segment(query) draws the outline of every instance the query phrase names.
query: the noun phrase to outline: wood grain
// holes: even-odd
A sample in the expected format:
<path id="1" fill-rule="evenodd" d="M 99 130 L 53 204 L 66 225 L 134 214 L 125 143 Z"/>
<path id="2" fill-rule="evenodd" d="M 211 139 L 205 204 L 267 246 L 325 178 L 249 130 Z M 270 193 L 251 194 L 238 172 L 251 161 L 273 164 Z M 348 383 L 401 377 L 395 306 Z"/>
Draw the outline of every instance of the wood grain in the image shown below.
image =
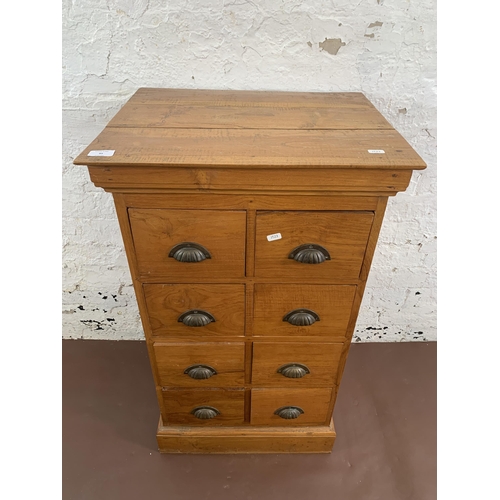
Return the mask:
<path id="1" fill-rule="evenodd" d="M 223 277 L 217 278 L 201 276 L 195 279 L 184 277 L 174 278 L 171 280 L 166 275 L 160 275 L 156 276 L 140 276 L 141 283 L 157 283 L 162 284 L 170 281 L 180 284 L 186 284 L 196 282 L 200 284 L 204 283 L 217 284 L 239 284 L 243 282 L 248 284 L 257 283 L 268 283 L 270 284 L 278 282 L 285 284 L 296 284 L 299 280 L 292 276 L 280 276 L 279 279 L 273 276 L 248 278 L 238 277 L 240 278 L 227 278 Z M 317 284 L 354 285 L 363 281 L 358 278 L 353 278 L 338 276 L 331 278 L 327 277 L 317 276 L 307 280 L 309 284 Z"/>
<path id="2" fill-rule="evenodd" d="M 163 399 L 160 395 L 159 380 L 159 376 L 155 360 L 153 346 L 151 340 L 151 332 L 142 285 L 138 279 L 137 263 L 128 216 L 127 206 L 121 194 L 113 194 L 113 199 L 122 236 L 135 294 L 143 327 L 154 382 L 160 411 L 164 411 Z"/>
<path id="3" fill-rule="evenodd" d="M 333 386 L 336 382 L 336 374 L 339 361 L 343 348 L 343 343 L 305 343 L 253 342 L 252 376 L 252 386 L 294 387 Z M 288 378 L 277 372 L 280 367 L 290 363 L 299 363 L 306 366 L 311 372 L 301 378 Z"/>
<path id="4" fill-rule="evenodd" d="M 150 356 L 161 416 L 157 434 L 159 450 L 174 453 L 234 453 L 329 452 L 336 437 L 331 417 L 354 330 L 388 197 L 407 188 L 414 170 L 426 168 L 422 159 L 361 93 L 313 93 L 155 89 L 139 89 L 96 139 L 74 160 L 75 164 L 88 166 L 92 183 L 113 193 Z M 196 264 L 181 263 L 167 256 L 173 246 L 182 242 L 196 242 L 206 247 L 212 258 Z M 288 258 L 290 251 L 304 243 L 324 245 L 332 259 L 317 265 L 300 264 Z M 213 314 L 217 321 L 199 329 L 178 323 L 179 315 L 191 309 L 201 309 Z M 297 327 L 283 321 L 284 315 L 295 309 L 312 309 L 321 319 L 309 327 Z M 304 378 L 288 379 L 276 371 L 286 363 L 301 363 L 311 371 Z M 199 363 L 213 367 L 218 373 L 206 380 L 191 379 L 184 370 Z M 215 406 L 222 413 L 212 420 L 200 421 L 189 412 L 197 405 Z M 285 420 L 274 414 L 280 406 L 299 406 L 305 411 L 297 419 Z M 115 149 L 111 157 L 90 157 L 86 154 L 93 149 Z M 283 238 L 269 242 L 265 236 L 280 232 Z"/>
<path id="5" fill-rule="evenodd" d="M 207 210 L 213 209 L 230 210 L 293 210 L 311 210 L 374 211 L 377 207 L 379 197 L 373 196 L 333 196 L 329 193 L 316 194 L 312 196 L 299 193 L 293 195 L 276 192 L 266 195 L 233 195 L 196 192 L 197 208 Z M 168 195 L 156 193 L 127 193 L 122 195 L 127 206 L 133 208 L 148 208 L 193 209 L 193 199 L 185 194 L 168 193 Z"/>
<path id="6" fill-rule="evenodd" d="M 331 168 L 342 167 L 366 169 L 380 168 L 391 169 L 425 169 L 425 163 L 398 132 L 391 130 L 261 130 L 256 134 L 254 130 L 242 129 L 121 128 L 106 127 L 101 133 L 73 162 L 79 165 L 90 165 L 140 166 L 144 165 L 167 166 L 212 166 L 232 168 L 236 166 L 255 167 L 316 167 Z M 109 157 L 88 156 L 90 150 L 114 150 L 114 155 Z M 368 150 L 383 150 L 384 154 L 372 154 Z"/>
<path id="7" fill-rule="evenodd" d="M 252 335 L 253 329 L 253 309 L 254 287 L 253 283 L 246 283 L 246 304 L 245 327 L 246 340 L 245 359 L 245 382 L 250 384 L 251 380 L 252 354 L 252 345 L 249 341 Z"/>
<path id="8" fill-rule="evenodd" d="M 369 100 L 360 92 L 304 92 L 237 90 L 185 89 L 153 88 L 140 88 L 129 98 L 128 103 L 132 106 L 139 104 L 152 104 L 156 105 L 169 104 L 175 104 L 180 107 L 195 105 L 204 106 L 208 105 L 246 107 L 267 106 L 285 108 L 322 107 L 334 107 L 338 109 L 343 107 L 367 109 L 375 109 Z"/>
<path id="9" fill-rule="evenodd" d="M 152 335 L 156 337 L 161 336 L 167 337 L 171 336 L 190 337 L 202 335 L 210 337 L 219 335 L 244 336 L 245 332 L 245 288 L 243 284 L 236 285 L 216 284 L 144 284 L 144 289 Z M 181 315 L 190 310 L 200 310 L 208 312 L 215 318 L 215 322 L 199 327 L 191 327 L 186 325 L 178 320 Z"/>
<path id="10" fill-rule="evenodd" d="M 244 342 L 213 342 L 171 343 L 155 342 L 153 346 L 156 363 L 159 376 L 159 383 L 164 387 L 190 387 L 194 388 L 213 387 L 231 387 L 244 386 L 244 376 L 245 346 Z M 207 365 L 215 369 L 217 374 L 207 379 L 194 379 L 183 372 L 192 365 Z"/>
<path id="11" fill-rule="evenodd" d="M 139 192 L 146 189 L 186 190 L 186 195 L 193 192 L 224 192 L 228 194 L 263 194 L 299 192 L 308 195 L 326 192 L 349 192 L 373 195 L 373 191 L 386 193 L 390 195 L 405 189 L 410 182 L 411 172 L 400 170 L 365 170 L 361 176 L 357 170 L 341 169 L 332 170 L 299 168 L 291 170 L 284 175 L 282 169 L 270 168 L 262 170 L 240 168 L 226 169 L 215 168 L 167 167 L 142 166 L 138 167 L 110 166 L 94 166 L 89 168 L 92 182 L 97 186 L 113 191 L 125 190 Z"/>
<path id="12" fill-rule="evenodd" d="M 261 389 L 256 388 L 252 389 L 251 412 L 251 425 L 265 425 L 289 427 L 305 425 L 320 425 L 325 423 L 332 392 L 331 388 L 292 389 L 286 388 L 275 389 L 265 388 Z M 299 418 L 287 420 L 280 417 L 274 413 L 278 409 L 285 406 L 298 406 L 305 412 L 298 417 Z"/>
<path id="13" fill-rule="evenodd" d="M 143 88 L 138 90 L 108 124 L 109 127 L 216 128 L 277 129 L 313 129 L 317 128 L 336 129 L 355 129 L 360 128 L 393 129 L 387 121 L 361 93 L 308 93 L 284 92 L 227 91 L 168 89 L 153 89 Z"/>
<path id="14" fill-rule="evenodd" d="M 202 105 L 193 103 L 181 107 L 176 104 L 144 104 L 134 105 L 123 110 L 110 122 L 109 126 L 118 128 L 125 127 L 162 128 L 217 129 L 258 129 L 262 130 L 271 129 L 277 130 L 326 129 L 330 130 L 341 129 L 349 130 L 363 128 L 378 129 L 391 129 L 386 120 L 372 108 L 364 107 L 344 107 L 340 109 L 331 107 L 321 106 L 301 108 L 297 106 L 288 108 L 277 105 L 240 106 L 227 103 L 219 105 Z"/>
<path id="15" fill-rule="evenodd" d="M 366 248 L 374 213 L 367 212 L 258 212 L 256 226 L 255 261 L 255 275 L 259 277 L 272 275 L 278 278 L 284 276 L 293 277 L 303 283 L 310 279 L 320 277 L 333 279 L 338 278 L 358 278 Z M 331 259 L 319 264 L 303 264 L 289 258 L 289 253 L 301 244 L 320 244 L 330 253 Z M 269 242 L 266 235 L 281 233 L 282 239 Z"/>
<path id="16" fill-rule="evenodd" d="M 425 164 L 406 141 L 392 127 L 371 103 L 360 93 L 311 93 L 227 91 L 191 91 L 171 89 L 140 89 L 111 121 L 105 129 L 75 160 L 75 164 L 92 165 L 185 165 L 268 166 L 279 165 L 352 166 L 373 168 L 374 164 L 390 167 L 397 164 L 401 168 L 425 168 Z M 88 157 L 88 151 L 96 149 L 110 149 L 116 151 L 112 157 Z M 377 156 L 367 152 L 382 149 L 386 152 Z"/>
<path id="17" fill-rule="evenodd" d="M 179 277 L 195 279 L 199 277 L 243 277 L 245 270 L 245 230 L 246 220 L 244 211 L 218 211 L 196 210 L 128 209 L 140 277 L 163 276 L 172 279 Z M 184 242 L 193 242 L 204 246 L 211 253 L 211 258 L 200 262 L 178 262 L 168 254 L 174 246 Z"/>
<path id="18" fill-rule="evenodd" d="M 158 449 L 162 453 L 218 454 L 279 453 L 330 453 L 336 437 L 333 421 L 328 425 L 302 427 L 249 427 L 226 427 L 222 429 L 215 427 L 179 427 L 165 426 L 160 416 L 157 432 Z"/>
<path id="19" fill-rule="evenodd" d="M 375 251 L 380 231 L 383 221 L 388 201 L 386 197 L 380 197 L 374 220 L 370 234 L 366 254 L 361 272 L 362 281 L 358 287 L 356 293 L 347 330 L 346 339 L 338 367 L 337 380 L 337 386 L 339 386 L 342 378 L 350 347 L 351 342 L 362 301 L 367 279 Z M 337 394 L 335 392 L 330 408 L 330 415 L 332 414 Z"/>
<path id="20" fill-rule="evenodd" d="M 177 389 L 175 390 L 166 390 L 162 391 L 165 411 L 162 416 L 165 423 L 169 425 L 183 425 L 209 427 L 214 426 L 241 425 L 244 421 L 244 389 L 191 389 L 181 390 Z M 221 413 L 212 419 L 198 419 L 190 412 L 194 409 L 203 406 L 207 406 L 215 408 Z"/>
<path id="21" fill-rule="evenodd" d="M 257 283 L 254 288 L 254 309 L 253 336 L 312 336 L 345 337 L 356 287 L 347 285 L 342 286 L 326 285 L 293 284 L 267 284 Z M 318 314 L 320 319 L 311 325 L 305 326 L 296 326 L 282 320 L 286 314 L 294 310 L 303 308 L 311 310 Z"/>

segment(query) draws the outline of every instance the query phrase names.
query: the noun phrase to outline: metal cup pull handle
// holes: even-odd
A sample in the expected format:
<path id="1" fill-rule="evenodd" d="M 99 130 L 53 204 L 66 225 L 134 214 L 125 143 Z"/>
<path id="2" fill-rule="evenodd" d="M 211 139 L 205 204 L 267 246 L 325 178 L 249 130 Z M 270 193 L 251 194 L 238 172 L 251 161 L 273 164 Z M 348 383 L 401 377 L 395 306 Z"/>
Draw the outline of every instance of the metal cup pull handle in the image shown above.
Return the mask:
<path id="1" fill-rule="evenodd" d="M 181 322 L 185 325 L 191 327 L 200 327 L 205 326 L 212 322 L 216 322 L 214 316 L 207 312 L 202 310 L 189 310 L 180 315 L 177 322 Z"/>
<path id="2" fill-rule="evenodd" d="M 296 261 L 300 263 L 309 264 L 319 264 L 331 259 L 329 252 L 325 248 L 320 245 L 314 244 L 304 244 L 297 247 L 290 253 L 288 258 Z"/>
<path id="3" fill-rule="evenodd" d="M 304 414 L 304 410 L 301 408 L 297 406 L 286 406 L 278 409 L 273 413 L 284 419 L 294 419 L 298 418 L 301 414 Z"/>
<path id="4" fill-rule="evenodd" d="M 207 379 L 217 374 L 217 371 L 213 368 L 207 365 L 193 365 L 185 369 L 184 374 L 186 374 L 192 378 L 198 380 Z"/>
<path id="5" fill-rule="evenodd" d="M 309 368 L 305 365 L 298 363 L 289 363 L 282 366 L 276 371 L 279 373 L 288 378 L 301 378 L 310 373 Z"/>
<path id="6" fill-rule="evenodd" d="M 285 321 L 295 326 L 309 326 L 320 320 L 319 315 L 313 311 L 309 309 L 297 309 L 288 313 L 283 317 L 283 321 Z"/>
<path id="7" fill-rule="evenodd" d="M 190 413 L 194 415 L 196 418 L 201 419 L 210 419 L 214 418 L 219 415 L 220 415 L 220 411 L 213 407 L 207 406 L 201 406 L 193 409 Z"/>
<path id="8" fill-rule="evenodd" d="M 189 263 L 194 263 L 203 261 L 207 259 L 211 259 L 211 255 L 207 249 L 201 245 L 193 242 L 184 242 L 174 246 L 170 251 L 168 256 L 180 262 Z"/>

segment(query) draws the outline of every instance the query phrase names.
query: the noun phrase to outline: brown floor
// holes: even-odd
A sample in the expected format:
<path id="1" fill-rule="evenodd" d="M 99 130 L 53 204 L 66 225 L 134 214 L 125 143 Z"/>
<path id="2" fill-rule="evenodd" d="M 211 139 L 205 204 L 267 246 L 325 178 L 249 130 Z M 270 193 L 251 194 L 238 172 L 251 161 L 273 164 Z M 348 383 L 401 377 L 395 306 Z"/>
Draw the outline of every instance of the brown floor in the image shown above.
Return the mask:
<path id="1" fill-rule="evenodd" d="M 80 341 L 64 340 L 63 347 L 63 500 L 140 500 L 144 499 L 233 500 L 431 500 L 436 498 L 436 343 L 354 344 L 351 349 L 334 414 L 337 438 L 331 455 L 161 455 L 157 452 L 155 434 L 159 414 L 144 342 Z"/>

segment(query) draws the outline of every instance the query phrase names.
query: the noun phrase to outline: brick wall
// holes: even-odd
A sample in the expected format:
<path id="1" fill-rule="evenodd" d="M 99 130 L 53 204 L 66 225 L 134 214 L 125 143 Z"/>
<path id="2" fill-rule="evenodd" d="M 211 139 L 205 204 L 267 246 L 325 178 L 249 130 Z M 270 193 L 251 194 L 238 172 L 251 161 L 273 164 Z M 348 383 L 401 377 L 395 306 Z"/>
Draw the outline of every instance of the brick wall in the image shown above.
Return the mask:
<path id="1" fill-rule="evenodd" d="M 269 2 L 199 0 L 166 2 L 157 0 L 64 0 L 63 7 L 63 313 L 63 337 L 68 338 L 142 339 L 143 333 L 111 196 L 90 184 L 86 168 L 72 165 L 72 160 L 102 129 L 138 87 L 156 87 L 312 91 L 362 91 L 426 161 L 428 169 L 414 174 L 409 189 L 390 200 L 356 329 L 354 341 L 419 341 L 436 339 L 436 2 L 428 0 L 413 3 L 406 0 L 323 1 L 293 0 Z"/>

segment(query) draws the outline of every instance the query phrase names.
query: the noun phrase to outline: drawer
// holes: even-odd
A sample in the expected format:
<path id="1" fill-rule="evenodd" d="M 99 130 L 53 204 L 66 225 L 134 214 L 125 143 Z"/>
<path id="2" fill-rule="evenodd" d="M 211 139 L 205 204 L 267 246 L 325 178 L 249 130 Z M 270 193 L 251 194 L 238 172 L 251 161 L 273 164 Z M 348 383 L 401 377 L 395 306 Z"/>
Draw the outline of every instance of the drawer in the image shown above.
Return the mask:
<path id="1" fill-rule="evenodd" d="M 217 426 L 224 425 L 241 425 L 244 421 L 244 389 L 205 389 L 201 390 L 195 389 L 174 389 L 162 391 L 165 411 L 162 415 L 164 423 L 171 425 Z"/>
<path id="2" fill-rule="evenodd" d="M 251 425 L 289 426 L 317 424 L 321 425 L 326 423 L 332 392 L 332 388 L 298 389 L 266 389 L 257 388 L 251 390 Z"/>
<path id="3" fill-rule="evenodd" d="M 208 342 L 202 343 L 158 343 L 153 344 L 160 385 L 166 387 L 217 387 L 244 386 L 244 343 L 232 343 L 226 342 L 212 343 Z"/>
<path id="4" fill-rule="evenodd" d="M 225 335 L 244 336 L 245 295 L 245 286 L 241 284 L 236 285 L 188 284 L 143 284 L 151 328 L 153 336 Z"/>
<path id="5" fill-rule="evenodd" d="M 306 386 L 331 386 L 335 384 L 337 373 L 338 365 L 343 347 L 343 343 L 301 343 L 285 342 L 281 343 L 253 342 L 252 372 L 252 384 L 280 387 L 291 386 L 295 387 Z"/>
<path id="6" fill-rule="evenodd" d="M 258 212 L 256 217 L 255 272 L 256 277 L 267 277 L 271 276 L 297 278 L 303 280 L 318 278 L 346 280 L 358 279 L 373 219 L 373 212 L 324 212 L 318 211 L 290 212 Z M 269 241 L 266 236 L 281 233 L 281 239 Z"/>
<path id="7" fill-rule="evenodd" d="M 264 336 L 268 335 L 277 336 L 318 336 L 345 337 L 356 289 L 356 286 L 346 285 L 292 285 L 270 284 L 256 284 L 254 296 L 254 336 Z"/>
<path id="8" fill-rule="evenodd" d="M 144 279 L 151 277 L 168 277 L 169 281 L 203 278 L 244 277 L 246 224 L 246 213 L 242 211 L 139 209 L 132 208 L 128 210 L 139 274 Z"/>

